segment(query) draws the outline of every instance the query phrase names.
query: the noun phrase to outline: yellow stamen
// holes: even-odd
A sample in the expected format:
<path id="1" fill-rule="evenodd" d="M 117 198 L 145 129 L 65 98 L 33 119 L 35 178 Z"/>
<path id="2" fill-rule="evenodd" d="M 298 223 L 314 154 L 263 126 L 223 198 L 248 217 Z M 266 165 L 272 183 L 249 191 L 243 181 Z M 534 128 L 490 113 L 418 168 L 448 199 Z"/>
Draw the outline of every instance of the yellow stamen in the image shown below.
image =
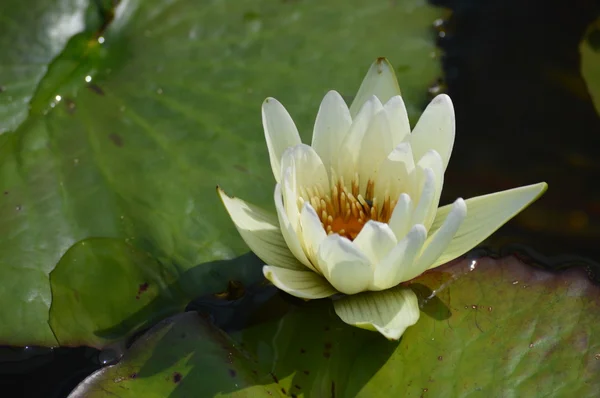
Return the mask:
<path id="1" fill-rule="evenodd" d="M 351 240 L 355 239 L 362 229 L 365 223 L 371 220 L 382 222 L 388 222 L 396 203 L 386 192 L 385 197 L 379 199 L 375 196 L 374 181 L 368 181 L 365 191 L 361 193 L 357 174 L 353 180 L 348 191 L 341 176 L 338 182 L 331 185 L 330 196 L 324 191 L 322 186 L 304 187 L 300 191 L 308 195 L 304 199 L 300 198 L 299 203 L 309 202 L 314 208 L 319 217 L 325 231 L 328 235 L 336 233 Z"/>

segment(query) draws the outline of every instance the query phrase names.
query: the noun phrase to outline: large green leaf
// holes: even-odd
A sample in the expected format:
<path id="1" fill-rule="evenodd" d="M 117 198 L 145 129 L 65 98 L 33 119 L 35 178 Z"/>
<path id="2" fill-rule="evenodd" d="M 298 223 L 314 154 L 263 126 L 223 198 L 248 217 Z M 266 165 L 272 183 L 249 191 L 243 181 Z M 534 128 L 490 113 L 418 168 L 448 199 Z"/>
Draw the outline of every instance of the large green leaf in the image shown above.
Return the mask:
<path id="1" fill-rule="evenodd" d="M 312 124 L 322 96 L 333 87 L 349 98 L 355 93 L 366 70 L 375 57 L 385 55 L 398 67 L 398 77 L 413 116 L 425 99 L 427 85 L 439 74 L 439 62 L 430 56 L 436 50 L 428 28 L 441 12 L 416 0 L 406 2 L 342 0 L 288 2 L 264 0 L 212 1 L 176 0 L 123 0 L 115 10 L 98 8 L 112 1 L 39 0 L 31 2 L 13 0 L 3 3 L 0 42 L 10 68 L 0 68 L 0 84 L 6 87 L 0 99 L 0 184 L 0 281 L 0 300 L 7 310 L 0 313 L 0 344 L 57 344 L 47 318 L 52 299 L 48 275 L 70 247 L 83 239 L 98 237 L 117 238 L 149 255 L 179 276 L 198 263 L 233 257 L 246 249 L 214 192 L 217 182 L 230 192 L 271 208 L 273 185 L 260 119 L 260 105 L 265 96 L 275 96 L 287 105 L 300 126 L 304 140 L 309 141 Z M 122 253 L 117 249 L 102 256 L 116 256 L 115 265 Z M 53 318 L 52 325 L 65 323 Z"/>
<path id="2" fill-rule="evenodd" d="M 176 325 L 170 329 L 174 336 L 147 344 L 154 336 L 142 338 L 120 364 L 99 371 L 80 386 L 75 397 L 106 390 L 116 397 L 140 396 L 152 386 L 164 396 L 214 396 L 217 391 L 228 396 L 250 396 L 266 391 L 284 391 L 289 396 L 319 397 L 330 396 L 340 397 L 441 396 L 461 397 L 472 396 L 560 396 L 595 397 L 600 386 L 600 287 L 592 283 L 582 269 L 553 272 L 529 266 L 512 257 L 497 260 L 484 258 L 476 260 L 467 259 L 435 269 L 414 280 L 411 286 L 420 298 L 422 314 L 417 324 L 407 329 L 400 342 L 390 342 L 378 334 L 346 325 L 336 317 L 328 299 L 295 305 L 277 298 L 267 303 L 269 310 L 275 313 L 288 306 L 288 313 L 279 319 L 255 324 L 232 334 L 234 343 L 215 332 L 204 337 L 204 344 L 213 347 L 203 351 L 196 346 L 196 341 L 183 342 L 187 335 L 177 338 Z M 175 370 L 183 375 L 183 383 L 175 389 L 170 379 Z M 204 371 L 209 364 L 214 366 L 213 373 Z M 204 324 L 197 333 L 205 333 L 208 327 Z M 145 369 L 154 369 L 157 374 L 146 372 L 140 377 Z M 263 308 L 255 314 L 262 316 L 268 308 Z M 136 374 L 135 380 L 128 379 L 127 374 Z M 240 313 L 248 313 L 247 308 L 242 307 Z M 226 378 L 226 369 L 230 369 L 230 378 Z M 169 356 L 172 349 L 178 353 Z"/>

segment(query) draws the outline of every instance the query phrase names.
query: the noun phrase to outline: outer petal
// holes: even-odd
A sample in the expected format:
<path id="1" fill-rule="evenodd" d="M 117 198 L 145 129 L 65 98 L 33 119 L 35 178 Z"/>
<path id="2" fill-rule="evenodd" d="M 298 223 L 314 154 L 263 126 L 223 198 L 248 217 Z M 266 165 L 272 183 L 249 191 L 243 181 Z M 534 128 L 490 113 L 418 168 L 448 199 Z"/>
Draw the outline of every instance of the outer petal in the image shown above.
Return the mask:
<path id="1" fill-rule="evenodd" d="M 547 184 L 543 182 L 536 184 L 521 187 L 472 198 L 465 201 L 468 209 L 468 215 L 459 228 L 454 237 L 444 252 L 429 268 L 433 268 L 459 257 L 480 243 L 522 210 L 542 195 L 547 188 Z M 440 228 L 451 209 L 451 205 L 439 208 L 434 222 L 430 230 L 430 234 Z"/>
<path id="2" fill-rule="evenodd" d="M 280 182 L 281 174 L 281 168 L 280 164 L 282 155 L 286 149 L 301 143 L 298 131 L 292 119 L 287 111 L 280 102 L 273 98 L 267 98 L 264 102 L 262 108 L 262 121 L 269 154 L 270 162 L 274 176 L 277 182 Z"/>
<path id="3" fill-rule="evenodd" d="M 373 95 L 377 96 L 382 103 L 386 102 L 392 97 L 400 94 L 400 89 L 392 66 L 386 58 L 378 58 L 371 66 L 364 79 L 350 108 L 350 113 L 353 118 L 357 115 L 364 103 Z"/>
<path id="4" fill-rule="evenodd" d="M 397 285 L 400 283 L 412 279 L 426 270 L 415 268 L 415 260 L 417 256 L 421 251 L 427 235 L 427 232 L 422 225 L 415 225 L 409 232 L 385 257 L 376 267 L 373 282 L 370 287 L 370 290 L 383 290 Z"/>
<path id="5" fill-rule="evenodd" d="M 421 254 L 415 264 L 415 269 L 421 273 L 428 269 L 430 265 L 436 261 L 448 246 L 467 215 L 467 206 L 462 198 L 458 198 L 453 204 L 449 213 L 440 228 L 428 237 Z"/>
<path id="6" fill-rule="evenodd" d="M 266 278 L 272 282 L 278 288 L 294 296 L 305 299 L 316 299 L 328 297 L 338 293 L 329 283 L 325 278 L 311 271 L 305 270 L 301 271 L 265 265 L 263 268 L 263 272 Z"/>
<path id="7" fill-rule="evenodd" d="M 411 149 L 409 143 L 401 143 L 392 150 L 387 156 L 378 166 L 377 174 L 375 180 L 375 196 L 378 198 L 383 198 L 387 195 L 392 198 L 398 198 L 402 192 L 407 192 L 411 195 L 414 191 L 414 182 L 415 176 L 413 172 L 415 166 Z"/>
<path id="8" fill-rule="evenodd" d="M 240 199 L 227 196 L 218 186 L 217 191 L 242 238 L 253 252 L 267 264 L 275 265 L 293 270 L 307 270 L 290 251 L 282 235 L 279 225 L 275 216 L 263 210 Z"/>
<path id="9" fill-rule="evenodd" d="M 327 172 L 330 173 L 332 167 L 337 167 L 340 147 L 352 123 L 352 119 L 347 106 L 343 99 L 338 92 L 332 90 L 328 92 L 321 103 L 315 123 L 312 141 L 312 146 L 322 160 Z"/>
<path id="10" fill-rule="evenodd" d="M 379 332 L 390 340 L 398 340 L 409 326 L 413 325 L 418 321 L 420 314 L 417 297 L 411 289 L 404 287 L 398 287 L 379 292 L 367 292 L 342 298 L 334 301 L 334 307 L 337 314 L 345 323 L 365 329 Z"/>
<path id="11" fill-rule="evenodd" d="M 319 273 L 321 272 L 318 266 L 318 257 L 317 255 L 320 244 L 326 239 L 327 235 L 315 210 L 307 201 L 303 206 L 300 217 L 301 219 L 301 230 L 304 249 L 306 255 Z"/>
<path id="12" fill-rule="evenodd" d="M 396 239 L 393 232 L 387 224 L 370 220 L 365 224 L 363 228 L 353 241 L 353 244 L 364 254 L 369 258 L 371 265 L 375 267 L 397 243 Z"/>
<path id="13" fill-rule="evenodd" d="M 372 278 L 372 270 L 369 259 L 349 240 L 336 234 L 331 234 L 320 244 L 318 255 L 319 261 L 319 265 L 324 275 L 337 291 L 347 294 L 354 294 L 366 290 Z"/>
<path id="14" fill-rule="evenodd" d="M 289 167 L 284 171 L 282 173 L 282 180 L 279 184 L 281 187 L 281 194 L 283 201 L 283 206 L 290 224 L 296 235 L 299 236 L 301 232 L 300 225 L 300 215 L 298 194 L 296 191 L 296 177 L 293 171 L 293 167 Z M 275 199 L 276 207 L 278 201 L 277 196 Z"/>
<path id="15" fill-rule="evenodd" d="M 396 95 L 384 104 L 384 108 L 388 116 L 391 131 L 393 148 L 401 143 L 410 133 L 410 124 L 406 108 L 403 100 L 400 95 Z"/>
<path id="16" fill-rule="evenodd" d="M 439 153 L 443 161 L 443 169 L 447 167 L 453 147 L 455 135 L 455 120 L 454 109 L 450 97 L 444 94 L 440 94 L 434 98 L 424 111 L 408 139 L 412 146 L 414 155 L 416 160 L 420 159 L 428 150 L 433 149 Z"/>
<path id="17" fill-rule="evenodd" d="M 289 249 L 292 253 L 300 262 L 314 272 L 316 270 L 304 253 L 299 237 L 286 212 L 282 198 L 281 188 L 281 184 L 276 184 L 274 195 L 274 199 L 280 227 L 284 240 Z M 275 266 L 280 266 L 278 263 L 266 263 Z M 298 217 L 293 221 L 298 223 Z"/>

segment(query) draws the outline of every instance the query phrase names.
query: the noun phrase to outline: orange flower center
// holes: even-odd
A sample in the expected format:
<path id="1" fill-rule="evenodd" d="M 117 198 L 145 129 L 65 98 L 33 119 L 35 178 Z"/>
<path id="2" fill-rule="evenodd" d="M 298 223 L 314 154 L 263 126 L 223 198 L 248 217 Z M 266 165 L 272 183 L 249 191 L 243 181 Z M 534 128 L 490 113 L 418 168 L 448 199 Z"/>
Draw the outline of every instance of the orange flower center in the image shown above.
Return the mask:
<path id="1" fill-rule="evenodd" d="M 318 188 L 311 192 L 309 190 L 310 203 L 317 213 L 325 230 L 328 235 L 336 233 L 349 239 L 354 240 L 368 220 L 383 222 L 388 222 L 397 201 L 386 197 L 380 206 L 377 199 L 374 195 L 374 181 L 368 181 L 364 196 L 359 191 L 358 177 L 351 183 L 351 192 L 346 189 L 343 179 L 333 186 L 329 195 L 323 195 L 322 191 Z M 316 195 L 311 194 L 316 191 Z"/>

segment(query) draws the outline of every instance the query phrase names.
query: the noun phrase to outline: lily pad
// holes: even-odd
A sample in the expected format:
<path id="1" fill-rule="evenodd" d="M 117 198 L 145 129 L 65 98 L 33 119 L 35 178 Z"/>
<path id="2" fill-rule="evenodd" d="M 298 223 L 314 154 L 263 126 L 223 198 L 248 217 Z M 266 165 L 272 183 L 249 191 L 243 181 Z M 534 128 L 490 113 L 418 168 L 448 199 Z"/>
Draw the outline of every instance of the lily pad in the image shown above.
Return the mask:
<path id="1" fill-rule="evenodd" d="M 527 265 L 512 256 L 497 260 L 489 258 L 463 259 L 431 271 L 414 280 L 410 286 L 418 293 L 422 308 L 421 320 L 406 331 L 400 342 L 389 342 L 377 334 L 345 325 L 335 315 L 328 300 L 292 303 L 282 294 L 267 304 L 271 308 L 287 308 L 287 313 L 279 319 L 258 323 L 231 334 L 232 341 L 217 332 L 204 336 L 203 344 L 224 349 L 215 355 L 215 347 L 204 352 L 196 347 L 197 341 L 183 342 L 184 338 L 166 338 L 155 344 L 145 344 L 154 337 L 143 337 L 119 365 L 101 370 L 79 386 L 74 396 L 101 390 L 109 391 L 118 397 L 139 396 L 153 386 L 167 396 L 212 396 L 218 391 L 223 396 L 251 396 L 267 391 L 279 391 L 289 396 L 322 397 L 454 396 L 459 397 L 476 395 L 499 396 L 564 396 L 595 397 L 600 386 L 600 333 L 600 287 L 592 283 L 583 270 L 575 268 L 558 272 Z M 167 388 L 176 365 L 185 371 L 186 389 Z M 159 375 L 147 373 L 140 378 L 140 369 L 158 369 Z M 203 371 L 212 363 L 218 376 Z M 134 381 L 121 382 L 130 374 L 137 374 Z M 227 366 L 234 371 L 229 379 L 225 375 Z M 164 358 L 172 350 L 181 350 L 168 359 Z M 235 375 L 255 375 L 240 380 Z M 204 324 L 199 330 L 214 330 Z M 175 325 L 170 330 L 177 337 Z M 201 395 L 210 390 L 213 395 Z"/>
<path id="2" fill-rule="evenodd" d="M 163 266 L 150 256 L 119 240 L 107 238 L 96 238 L 79 242 L 70 248 L 50 275 L 53 301 L 50 311 L 50 325 L 60 345 L 87 345 L 99 348 L 113 341 L 121 338 L 130 332 L 157 321 L 185 306 L 185 296 L 174 286 L 178 276 L 175 269 Z"/>
<path id="3" fill-rule="evenodd" d="M 246 255 L 233 260 L 206 263 L 190 268 L 181 276 L 172 265 L 160 263 L 148 254 L 118 239 L 104 238 L 92 238 L 77 243 L 70 248 L 50 274 L 53 301 L 50 310 L 50 326 L 60 346 L 75 346 L 84 345 L 101 348 L 129 336 L 135 332 L 148 327 L 160 320 L 184 309 L 188 302 L 196 297 L 222 291 L 227 288 L 226 281 L 231 281 L 243 295 L 244 287 L 262 280 L 262 263 L 255 255 Z M 229 294 L 225 290 L 224 299 Z"/>
<path id="4" fill-rule="evenodd" d="M 591 24 L 579 46 L 579 50 L 581 55 L 581 73 L 586 83 L 589 92 L 597 112 L 600 117 L 600 18 L 599 18 Z"/>
<path id="5" fill-rule="evenodd" d="M 0 281 L 0 300 L 8 310 L 0 313 L 0 343 L 15 345 L 57 345 L 51 325 L 66 325 L 67 319 L 59 320 L 62 312 L 54 312 L 49 326 L 48 314 L 53 299 L 48 275 L 72 246 L 83 239 L 102 237 L 118 239 L 150 256 L 169 270 L 166 285 L 200 263 L 231 258 L 247 250 L 214 192 L 217 183 L 260 205 L 272 207 L 273 184 L 260 119 L 260 104 L 266 96 L 275 96 L 288 106 L 307 140 L 322 96 L 334 87 L 349 99 L 354 95 L 369 64 L 378 56 L 385 55 L 398 67 L 398 78 L 411 113 L 416 114 L 425 100 L 428 86 L 440 72 L 430 25 L 442 12 L 417 0 L 405 2 L 344 0 L 288 2 L 240 0 L 231 8 L 228 2 L 210 1 L 200 7 L 196 0 L 124 0 L 115 8 L 101 8 L 114 2 L 55 0 L 34 7 L 12 0 L 3 6 L 0 46 L 9 54 L 8 67 L 0 69 L 0 85 L 7 87 L 0 99 L 0 191 Z M 101 255 L 116 265 L 123 261 L 121 248 Z M 95 321 L 89 324 L 88 334 L 96 331 Z M 116 276 L 101 276 L 104 281 Z"/>
<path id="6" fill-rule="evenodd" d="M 245 355 L 227 335 L 214 327 L 205 319 L 193 312 L 187 312 L 161 322 L 133 344 L 120 363 L 101 370 L 78 386 L 68 397 L 104 397 L 108 395 L 120 398 L 146 396 L 165 397 L 169 396 L 178 397 L 192 396 L 207 397 L 217 396 L 241 389 L 246 389 L 240 396 L 251 397 L 277 397 L 284 396 L 277 387 L 260 385 L 257 381 L 266 377 L 259 374 L 258 367 L 252 359 Z"/>

